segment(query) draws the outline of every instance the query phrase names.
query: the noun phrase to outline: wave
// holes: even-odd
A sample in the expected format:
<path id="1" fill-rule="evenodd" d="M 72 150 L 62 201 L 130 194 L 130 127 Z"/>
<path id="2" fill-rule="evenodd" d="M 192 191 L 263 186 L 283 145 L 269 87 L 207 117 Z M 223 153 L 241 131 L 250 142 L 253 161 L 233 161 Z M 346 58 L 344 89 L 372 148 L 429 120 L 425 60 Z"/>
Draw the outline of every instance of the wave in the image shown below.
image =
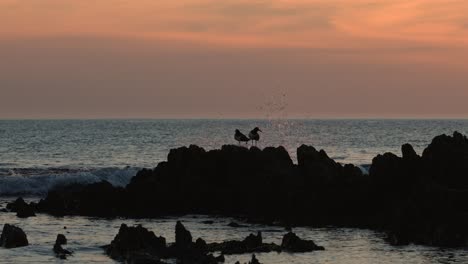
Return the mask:
<path id="1" fill-rule="evenodd" d="M 38 169 L 34 168 L 12 169 L 1 169 L 0 174 L 0 196 L 15 196 L 22 195 L 27 196 L 44 195 L 50 190 L 56 187 L 77 183 L 86 184 L 97 182 L 105 180 L 116 186 L 124 187 L 129 183 L 131 178 L 136 175 L 139 168 L 129 167 L 123 168 L 110 168 L 88 169 L 51 168 L 42 168 Z"/>

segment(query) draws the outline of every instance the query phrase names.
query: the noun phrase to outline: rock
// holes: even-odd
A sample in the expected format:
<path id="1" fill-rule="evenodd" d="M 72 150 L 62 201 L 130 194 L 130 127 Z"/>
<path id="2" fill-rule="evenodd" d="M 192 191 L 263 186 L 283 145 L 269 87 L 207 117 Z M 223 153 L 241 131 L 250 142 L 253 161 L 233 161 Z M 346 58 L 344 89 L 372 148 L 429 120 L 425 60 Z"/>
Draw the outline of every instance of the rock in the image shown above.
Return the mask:
<path id="1" fill-rule="evenodd" d="M 24 207 L 20 207 L 17 211 L 17 217 L 24 218 L 36 216 L 36 215 L 33 208 L 30 206 L 26 206 Z"/>
<path id="2" fill-rule="evenodd" d="M 290 252 L 308 252 L 318 250 L 324 250 L 324 247 L 320 246 L 318 246 L 311 240 L 303 240 L 298 237 L 295 233 L 290 232 L 283 236 L 283 237 L 281 246 L 282 250 Z"/>
<path id="3" fill-rule="evenodd" d="M 66 259 L 68 255 L 71 255 L 72 253 L 73 252 L 66 249 L 65 249 L 61 246 L 67 244 L 67 240 L 65 236 L 62 234 L 58 234 L 54 245 L 53 250 L 57 257 L 61 259 Z"/>
<path id="4" fill-rule="evenodd" d="M 417 159 L 420 158 L 417 154 L 412 146 L 413 145 L 408 144 L 404 144 L 403 146 L 402 144 L 402 151 L 403 159 L 412 161 Z"/>
<path id="5" fill-rule="evenodd" d="M 459 189 L 468 189 L 468 177 L 466 177 L 468 170 L 468 141 L 467 137 L 455 131 L 452 136 L 443 135 L 435 137 L 427 148 L 423 152 L 422 158 L 428 168 L 427 173 L 428 173 L 427 177 L 432 178 L 436 183 L 450 188 Z"/>
<path id="6" fill-rule="evenodd" d="M 33 216 L 35 216 L 36 205 L 34 203 L 28 204 L 22 199 L 24 198 L 18 197 L 14 202 L 10 203 L 7 204 L 7 209 L 11 211 L 12 212 L 17 212 L 17 216 L 21 218 L 25 218 Z"/>
<path id="7" fill-rule="evenodd" d="M 214 221 L 210 220 L 206 220 L 208 221 L 202 221 L 203 224 L 207 224 L 210 225 L 214 223 Z"/>
<path id="8" fill-rule="evenodd" d="M 177 221 L 176 225 L 175 234 L 176 232 L 175 239 L 175 246 L 181 249 L 185 249 L 190 247 L 192 243 L 192 238 L 191 234 L 184 226 L 180 221 Z"/>
<path id="9" fill-rule="evenodd" d="M 0 246 L 3 247 L 8 248 L 12 248 L 28 246 L 29 244 L 28 240 L 26 235 L 22 229 L 13 225 L 5 224 L 0 238 Z"/>
<path id="10" fill-rule="evenodd" d="M 260 231 L 257 235 L 251 234 L 246 238 L 242 241 L 227 241 L 219 243 L 211 243 L 207 245 L 207 250 L 211 252 L 219 251 L 223 254 L 241 254 L 257 252 L 270 252 L 274 251 L 279 252 L 281 251 L 281 247 L 273 243 L 269 244 L 262 242 L 262 236 Z"/>
<path id="11" fill-rule="evenodd" d="M 47 196 L 38 206 L 38 211 L 58 215 L 84 215 L 110 217 L 120 216 L 131 217 L 156 217 L 168 215 L 194 214 L 236 216 L 260 223 L 282 223 L 289 225 L 327 226 L 368 228 L 386 231 L 398 243 L 413 243 L 450 246 L 464 246 L 468 240 L 468 228 L 462 221 L 468 222 L 468 176 L 468 139 L 456 131 L 452 136 L 442 135 L 435 138 L 419 157 L 410 144 L 402 145 L 400 157 L 390 152 L 373 158 L 368 175 L 364 175 L 359 168 L 351 164 L 342 165 L 330 158 L 324 150 L 318 150 L 311 146 L 302 145 L 297 150 L 297 165 L 293 163 L 284 147 L 257 148 L 226 145 L 221 148 L 207 151 L 200 147 L 193 145 L 170 150 L 166 161 L 159 163 L 155 169 L 141 169 L 125 188 L 113 187 L 108 181 L 87 185 L 76 185 L 50 191 Z M 170 251 L 184 255 L 197 254 L 201 256 L 204 246 L 201 241 L 194 243 L 186 228 L 180 228 L 176 246 L 170 246 Z M 247 247 L 244 241 L 228 241 L 216 244 L 206 244 L 206 251 L 217 248 L 225 252 L 257 252 L 277 250 L 279 246 L 263 244 L 258 248 Z M 231 224 L 235 228 L 241 225 Z"/>
<path id="12" fill-rule="evenodd" d="M 254 253 L 252 256 L 252 258 L 250 262 L 249 260 L 249 264 L 261 264 L 257 258 L 256 257 Z"/>
<path id="13" fill-rule="evenodd" d="M 76 184 L 70 185 L 54 189 L 48 192 L 47 197 L 39 202 L 38 206 L 38 211 L 47 213 L 58 216 L 69 215 L 80 215 L 106 217 L 113 217 L 121 215 L 122 206 L 125 205 L 125 196 L 123 188 L 113 186 L 108 181 L 101 181 L 101 182 L 89 184 L 90 185 Z"/>
<path id="14" fill-rule="evenodd" d="M 157 257 L 164 256 L 166 253 L 167 248 L 166 243 L 166 239 L 162 237 L 157 237 L 153 232 L 148 230 L 140 225 L 133 227 L 129 227 L 122 223 L 118 233 L 113 240 L 110 245 L 106 247 L 106 254 L 110 256 L 111 258 L 119 260 L 130 261 L 133 257 L 137 256 L 140 258 L 147 255 L 152 256 L 152 259 Z"/>
<path id="15" fill-rule="evenodd" d="M 6 208 L 12 212 L 17 212 L 17 210 L 23 207 L 27 207 L 28 205 L 21 196 L 13 202 L 7 204 Z"/>

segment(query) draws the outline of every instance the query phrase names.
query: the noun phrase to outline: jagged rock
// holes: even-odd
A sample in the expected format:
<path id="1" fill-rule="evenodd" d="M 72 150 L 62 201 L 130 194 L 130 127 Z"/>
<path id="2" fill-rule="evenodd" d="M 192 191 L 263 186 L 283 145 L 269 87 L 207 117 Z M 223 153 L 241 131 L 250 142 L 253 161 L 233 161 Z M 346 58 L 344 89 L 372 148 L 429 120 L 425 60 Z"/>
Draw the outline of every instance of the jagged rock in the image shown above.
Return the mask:
<path id="1" fill-rule="evenodd" d="M 192 243 L 192 238 L 191 234 L 184 226 L 180 221 L 177 221 L 175 231 L 176 235 L 175 236 L 175 244 L 177 248 L 182 249 L 186 249 L 190 247 Z"/>
<path id="2" fill-rule="evenodd" d="M 7 204 L 6 208 L 12 212 L 17 212 L 17 211 L 19 208 L 28 206 L 28 205 L 21 196 L 13 202 Z"/>
<path id="3" fill-rule="evenodd" d="M 61 246 L 67 244 L 67 240 L 65 236 L 62 234 L 58 234 L 54 245 L 53 250 L 57 257 L 61 259 L 66 259 L 67 257 L 67 256 L 72 254 L 72 251 L 65 249 Z"/>
<path id="4" fill-rule="evenodd" d="M 166 239 L 163 237 L 157 237 L 153 232 L 148 230 L 140 225 L 133 227 L 129 227 L 123 223 L 120 227 L 119 231 L 110 245 L 106 247 L 106 253 L 113 259 L 129 261 L 136 257 L 141 258 L 146 255 L 152 255 L 151 259 L 153 260 L 157 257 L 165 255 L 167 250 L 166 243 Z"/>
<path id="5" fill-rule="evenodd" d="M 16 212 L 18 217 L 23 218 L 32 217 L 30 216 L 35 216 L 35 209 L 36 205 L 34 203 L 28 204 L 26 203 L 22 197 L 18 197 L 14 202 L 10 203 L 7 204 L 7 209 L 11 211 L 12 212 Z"/>
<path id="6" fill-rule="evenodd" d="M 5 224 L 0 238 L 0 246 L 2 247 L 9 248 L 13 248 L 27 246 L 29 245 L 29 243 L 26 235 L 22 229 L 13 225 Z"/>
<path id="7" fill-rule="evenodd" d="M 157 217 L 162 215 L 203 214 L 238 216 L 264 223 L 282 222 L 291 225 L 325 226 L 330 225 L 352 227 L 372 228 L 387 231 L 395 241 L 448 246 L 464 246 L 468 240 L 467 213 L 468 200 L 468 139 L 457 131 L 451 136 L 437 136 L 419 157 L 410 144 L 402 145 L 402 157 L 389 153 L 374 157 L 368 175 L 364 175 L 355 165 L 342 165 L 330 158 L 325 151 L 303 145 L 297 149 L 298 165 L 294 164 L 284 147 L 259 149 L 228 145 L 209 151 L 194 145 L 170 150 L 167 161 L 159 163 L 153 170 L 145 169 L 138 172 L 125 189 L 113 187 L 110 183 L 105 182 L 83 186 L 73 186 L 51 191 L 38 206 L 39 211 L 59 215 L 125 216 L 132 217 Z M 222 245 L 231 250 L 244 251 L 242 241 L 231 242 Z M 186 241 L 182 243 L 190 250 L 195 250 L 195 243 Z M 148 203 L 159 205 L 149 207 Z M 264 249 L 272 250 L 273 246 Z"/>
<path id="8" fill-rule="evenodd" d="M 324 247 L 320 246 L 318 246 L 311 240 L 303 240 L 298 237 L 295 233 L 290 232 L 283 236 L 283 237 L 281 246 L 282 250 L 290 252 L 306 252 L 318 250 L 324 250 Z"/>

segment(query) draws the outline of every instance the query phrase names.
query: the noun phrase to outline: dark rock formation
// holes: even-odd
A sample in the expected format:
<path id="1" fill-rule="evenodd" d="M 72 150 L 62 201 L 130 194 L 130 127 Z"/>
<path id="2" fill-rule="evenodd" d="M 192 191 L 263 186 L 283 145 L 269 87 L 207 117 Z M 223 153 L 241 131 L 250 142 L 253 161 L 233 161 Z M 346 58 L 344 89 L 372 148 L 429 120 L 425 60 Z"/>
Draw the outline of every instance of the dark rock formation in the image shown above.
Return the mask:
<path id="1" fill-rule="evenodd" d="M 67 257 L 67 256 L 72 254 L 72 252 L 68 250 L 63 248 L 62 246 L 67 244 L 67 240 L 65 236 L 62 234 L 58 234 L 54 245 L 53 250 L 57 257 L 61 259 L 66 259 Z"/>
<path id="2" fill-rule="evenodd" d="M 320 246 L 317 246 L 313 241 L 309 240 L 303 240 L 298 237 L 295 233 L 290 232 L 283 236 L 281 247 L 283 251 L 294 252 L 308 252 L 318 250 L 324 250 L 324 247 Z"/>
<path id="3" fill-rule="evenodd" d="M 5 224 L 0 238 L 0 246 L 2 247 L 9 248 L 13 248 L 27 246 L 29 245 L 29 243 L 26 235 L 22 229 L 13 225 Z"/>
<path id="4" fill-rule="evenodd" d="M 180 221 L 177 221 L 176 225 L 175 234 L 175 245 L 178 249 L 182 250 L 187 249 L 192 246 L 192 238 L 191 234 L 184 226 Z"/>
<path id="5" fill-rule="evenodd" d="M 108 255 L 114 259 L 131 263 L 164 263 L 161 258 L 176 258 L 178 263 L 193 264 L 216 264 L 225 260 L 223 255 L 216 257 L 208 253 L 206 241 L 200 238 L 193 244 L 192 237 L 189 231 L 185 228 L 181 222 L 177 222 L 176 227 L 176 241 L 174 244 L 167 246 L 165 238 L 161 237 L 156 237 L 153 232 L 147 230 L 140 225 L 133 227 L 128 227 L 124 224 L 122 224 L 118 233 L 110 245 L 104 247 Z"/>
<path id="6" fill-rule="evenodd" d="M 402 145 L 402 157 L 389 153 L 375 157 L 369 170 L 369 175 L 364 175 L 358 167 L 349 164 L 342 165 L 329 158 L 325 151 L 303 145 L 297 149 L 298 165 L 294 164 L 284 147 L 259 149 L 228 145 L 219 149 L 207 151 L 194 145 L 171 150 L 166 162 L 161 162 L 153 170 L 145 169 L 139 171 L 126 188 L 116 188 L 105 182 L 85 186 L 77 185 L 51 191 L 45 199 L 39 203 L 37 210 L 57 215 L 75 215 L 145 217 L 157 217 L 162 215 L 205 214 L 240 216 L 263 223 L 280 223 L 285 226 L 300 225 L 323 226 L 328 225 L 370 228 L 388 231 L 390 241 L 397 243 L 419 243 L 446 246 L 459 246 L 467 244 L 468 238 L 468 215 L 468 138 L 456 132 L 451 136 L 437 136 L 419 157 L 410 144 Z M 184 246 L 197 244 L 186 240 Z"/>
<path id="7" fill-rule="evenodd" d="M 59 216 L 68 215 L 82 215 L 108 217 L 120 215 L 123 207 L 125 196 L 122 188 L 112 186 L 109 182 L 103 181 L 102 182 L 86 185 L 76 184 L 49 191 L 47 197 L 39 202 L 38 207 L 39 211 L 48 213 Z"/>
<path id="8" fill-rule="evenodd" d="M 133 227 L 129 227 L 122 223 L 118 233 L 110 245 L 106 247 L 106 252 L 111 258 L 131 262 L 136 258 L 141 259 L 146 259 L 151 256 L 150 260 L 155 260 L 156 257 L 160 257 L 166 255 L 167 246 L 165 238 L 156 236 L 152 231 L 149 231 L 140 225 Z"/>
<path id="9" fill-rule="evenodd" d="M 23 218 L 32 217 L 30 216 L 35 216 L 36 204 L 32 203 L 28 204 L 20 197 L 21 198 L 17 198 L 14 202 L 10 203 L 7 204 L 7 209 L 11 211 L 12 212 L 16 212 L 18 217 Z"/>

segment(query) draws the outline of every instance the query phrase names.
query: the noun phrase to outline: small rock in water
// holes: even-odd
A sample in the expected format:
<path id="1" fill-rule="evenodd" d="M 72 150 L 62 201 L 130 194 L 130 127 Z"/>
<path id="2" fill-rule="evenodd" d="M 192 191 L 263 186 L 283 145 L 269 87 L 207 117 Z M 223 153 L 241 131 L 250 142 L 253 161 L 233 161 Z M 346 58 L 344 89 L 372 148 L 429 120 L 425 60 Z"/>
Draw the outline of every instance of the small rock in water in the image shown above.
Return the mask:
<path id="1" fill-rule="evenodd" d="M 65 236 L 62 234 L 58 234 L 56 240 L 53 250 L 58 258 L 62 259 L 66 259 L 68 255 L 71 255 L 72 253 L 72 252 L 64 248 L 61 246 L 67 244 L 67 240 Z"/>
<path id="2" fill-rule="evenodd" d="M 13 225 L 5 224 L 0 238 L 0 246 L 2 247 L 9 248 L 13 248 L 27 246 L 29 245 L 29 243 L 26 235 L 22 229 Z"/>
<path id="3" fill-rule="evenodd" d="M 283 236 L 281 247 L 284 251 L 293 252 L 307 252 L 317 250 L 324 250 L 324 248 L 320 246 L 318 246 L 311 240 L 303 240 L 298 237 L 295 233 L 290 232 Z"/>
<path id="4" fill-rule="evenodd" d="M 252 256 L 251 262 L 250 260 L 249 264 L 261 264 L 257 258 L 256 257 L 254 253 Z"/>

